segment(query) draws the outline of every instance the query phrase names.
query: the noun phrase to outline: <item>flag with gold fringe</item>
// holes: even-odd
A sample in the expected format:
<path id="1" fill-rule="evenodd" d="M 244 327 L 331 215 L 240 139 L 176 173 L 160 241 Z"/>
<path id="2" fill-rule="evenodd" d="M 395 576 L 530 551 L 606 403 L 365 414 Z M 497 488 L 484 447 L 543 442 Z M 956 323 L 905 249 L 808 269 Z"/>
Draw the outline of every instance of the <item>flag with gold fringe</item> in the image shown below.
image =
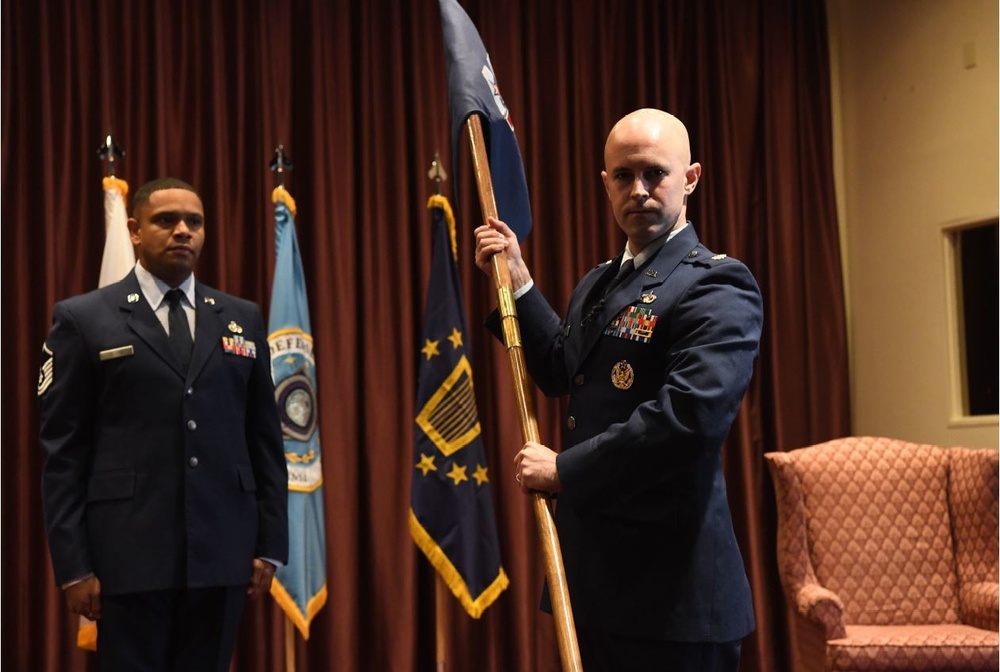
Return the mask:
<path id="1" fill-rule="evenodd" d="M 275 204 L 276 256 L 268 329 L 268 339 L 276 398 L 282 425 L 288 476 L 289 562 L 277 570 L 270 592 L 303 637 L 308 640 L 311 620 L 327 601 L 325 524 L 319 430 L 317 416 L 315 363 L 306 289 L 295 227 L 296 203 L 285 189 L 280 186 L 273 191 L 272 200 Z"/>
<path id="2" fill-rule="evenodd" d="M 123 279 L 134 267 L 136 260 L 134 250 L 127 227 L 126 200 L 128 188 L 127 181 L 111 176 L 103 177 L 105 224 L 106 237 L 99 276 L 98 287 L 103 287 Z M 80 616 L 77 634 L 77 646 L 83 650 L 97 651 L 97 627 L 95 622 Z"/>
<path id="3" fill-rule="evenodd" d="M 127 226 L 126 201 L 128 186 L 127 181 L 111 176 L 103 178 L 105 221 L 106 235 L 98 286 L 103 287 L 123 279 L 134 267 L 136 260 L 134 250 Z"/>
<path id="4" fill-rule="evenodd" d="M 502 567 L 487 464 L 474 393 L 472 373 L 464 339 L 466 324 L 456 262 L 455 223 L 449 202 L 442 196 L 432 196 L 428 203 L 433 218 L 433 245 L 420 362 L 411 486 L 410 526 L 412 537 L 470 616 L 478 619 L 508 585 L 508 579 Z"/>

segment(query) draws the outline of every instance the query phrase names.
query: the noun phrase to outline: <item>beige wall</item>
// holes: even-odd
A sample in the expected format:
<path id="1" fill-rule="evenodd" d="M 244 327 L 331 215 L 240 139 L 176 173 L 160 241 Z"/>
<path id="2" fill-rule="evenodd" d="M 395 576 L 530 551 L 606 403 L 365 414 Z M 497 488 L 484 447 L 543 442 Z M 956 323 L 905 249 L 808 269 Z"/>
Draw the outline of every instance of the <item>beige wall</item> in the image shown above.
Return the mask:
<path id="1" fill-rule="evenodd" d="M 838 204 L 844 246 L 851 354 L 853 432 L 945 445 L 998 446 L 997 418 L 962 420 L 954 398 L 956 372 L 944 227 L 998 216 L 998 8 L 996 0 L 829 0 Z"/>

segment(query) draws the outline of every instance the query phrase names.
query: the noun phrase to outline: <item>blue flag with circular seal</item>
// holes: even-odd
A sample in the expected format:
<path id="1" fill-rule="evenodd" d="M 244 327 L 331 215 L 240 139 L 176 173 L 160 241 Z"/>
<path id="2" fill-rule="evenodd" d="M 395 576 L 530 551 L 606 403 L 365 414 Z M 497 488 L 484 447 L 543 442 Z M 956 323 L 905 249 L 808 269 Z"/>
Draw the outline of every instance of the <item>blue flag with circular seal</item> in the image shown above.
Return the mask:
<path id="1" fill-rule="evenodd" d="M 276 258 L 268 328 L 268 340 L 276 400 L 282 425 L 288 475 L 289 559 L 287 565 L 278 568 L 270 593 L 307 640 L 311 620 L 327 601 L 325 524 L 320 442 L 317 416 L 315 363 L 306 290 L 294 222 L 295 201 L 283 187 L 277 187 L 271 197 L 275 204 Z"/>

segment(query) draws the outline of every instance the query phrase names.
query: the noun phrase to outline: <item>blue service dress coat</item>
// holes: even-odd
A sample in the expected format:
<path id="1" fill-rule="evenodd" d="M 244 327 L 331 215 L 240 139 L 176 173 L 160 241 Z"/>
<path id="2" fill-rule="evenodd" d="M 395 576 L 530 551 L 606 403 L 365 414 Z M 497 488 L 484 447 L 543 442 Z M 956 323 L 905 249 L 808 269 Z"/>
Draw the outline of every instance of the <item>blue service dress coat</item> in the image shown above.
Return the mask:
<path id="1" fill-rule="evenodd" d="M 762 301 L 756 282 L 744 264 L 704 248 L 690 223 L 594 308 L 590 306 L 616 272 L 621 258 L 592 269 L 574 290 L 563 322 L 534 287 L 516 302 L 527 368 L 546 396 L 570 395 L 557 468 L 562 487 L 554 512 L 576 625 L 615 634 L 677 642 L 722 642 L 740 639 L 755 628 L 750 590 L 732 525 L 720 452 L 750 379 L 762 329 Z"/>
<path id="2" fill-rule="evenodd" d="M 287 561 L 287 474 L 263 321 L 258 306 L 196 282 L 196 328 L 190 368 L 185 373 L 171 351 L 166 333 L 140 290 L 134 271 L 120 282 L 55 304 L 54 323 L 45 343 L 39 386 L 41 441 L 47 455 L 42 478 L 43 505 L 56 582 L 62 584 L 94 572 L 107 595 L 168 589 L 247 585 L 255 556 Z"/>

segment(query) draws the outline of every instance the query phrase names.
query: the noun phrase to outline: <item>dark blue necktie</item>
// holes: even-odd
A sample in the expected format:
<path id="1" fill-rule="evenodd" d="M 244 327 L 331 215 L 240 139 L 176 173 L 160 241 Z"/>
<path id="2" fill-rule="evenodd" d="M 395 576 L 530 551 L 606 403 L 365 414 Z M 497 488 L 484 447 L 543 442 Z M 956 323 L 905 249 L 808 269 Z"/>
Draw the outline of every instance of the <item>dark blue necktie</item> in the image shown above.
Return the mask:
<path id="1" fill-rule="evenodd" d="M 634 258 L 630 258 L 621 265 L 620 269 L 616 275 L 606 288 L 604 296 L 608 296 L 618 285 L 634 271 L 635 267 L 634 262 Z"/>
<path id="2" fill-rule="evenodd" d="M 585 327 L 594 320 L 603 307 L 606 299 L 615 288 L 623 281 L 635 270 L 634 259 L 631 258 L 622 263 L 618 272 L 610 281 L 604 281 L 607 283 L 602 291 L 600 284 L 591 292 L 581 325 Z"/>
<path id="3" fill-rule="evenodd" d="M 169 303 L 169 315 L 168 320 L 170 345 L 185 372 L 189 367 L 193 345 L 193 341 L 190 331 L 190 326 L 182 302 L 183 292 L 178 289 L 171 289 L 166 294 L 166 298 Z"/>

